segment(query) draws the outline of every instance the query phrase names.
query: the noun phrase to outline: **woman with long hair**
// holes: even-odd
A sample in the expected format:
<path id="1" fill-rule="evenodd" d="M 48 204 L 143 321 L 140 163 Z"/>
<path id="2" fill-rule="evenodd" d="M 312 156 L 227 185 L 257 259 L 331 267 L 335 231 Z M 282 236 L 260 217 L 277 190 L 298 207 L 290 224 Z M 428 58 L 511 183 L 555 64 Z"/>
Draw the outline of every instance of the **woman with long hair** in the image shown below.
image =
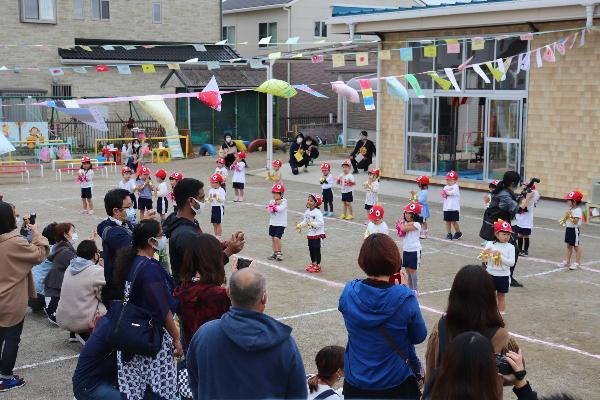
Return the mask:
<path id="1" fill-rule="evenodd" d="M 312 400 L 316 399 L 323 400 L 330 400 L 341 399 L 341 397 L 337 392 L 333 390 L 333 386 L 344 376 L 344 355 L 345 349 L 340 346 L 325 346 L 316 354 L 315 363 L 317 367 L 317 374 L 313 375 L 308 378 L 308 400 Z"/>
<path id="2" fill-rule="evenodd" d="M 181 357 L 183 353 L 178 329 L 173 318 L 176 308 L 176 302 L 172 295 L 173 281 L 157 260 L 153 258 L 155 252 L 164 250 L 167 240 L 162 231 L 160 223 L 155 220 L 142 220 L 134 229 L 132 235 L 132 246 L 124 249 L 118 254 L 114 274 L 114 284 L 123 299 L 126 290 L 130 302 L 149 311 L 152 315 L 154 322 L 163 325 L 162 347 L 155 357 L 128 354 L 127 352 L 117 352 L 119 390 L 129 400 L 141 400 L 148 397 L 147 390 L 151 390 L 153 398 L 176 400 L 176 370 L 172 357 Z"/>

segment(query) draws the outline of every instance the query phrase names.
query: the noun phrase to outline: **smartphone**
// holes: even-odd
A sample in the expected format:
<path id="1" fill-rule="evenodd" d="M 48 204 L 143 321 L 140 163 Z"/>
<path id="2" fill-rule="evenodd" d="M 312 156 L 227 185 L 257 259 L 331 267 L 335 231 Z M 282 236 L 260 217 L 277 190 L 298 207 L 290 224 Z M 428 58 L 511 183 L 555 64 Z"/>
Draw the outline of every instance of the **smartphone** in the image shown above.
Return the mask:
<path id="1" fill-rule="evenodd" d="M 245 258 L 238 258 L 237 265 L 237 269 L 238 271 L 245 268 L 249 267 L 253 260 Z"/>
<path id="2" fill-rule="evenodd" d="M 29 222 L 30 225 L 34 225 L 36 221 L 36 213 L 30 213 Z"/>
<path id="3" fill-rule="evenodd" d="M 399 272 L 392 274 L 389 278 L 389 283 L 396 284 L 396 282 L 397 280 L 400 284 L 402 281 L 402 276 L 400 272 Z"/>

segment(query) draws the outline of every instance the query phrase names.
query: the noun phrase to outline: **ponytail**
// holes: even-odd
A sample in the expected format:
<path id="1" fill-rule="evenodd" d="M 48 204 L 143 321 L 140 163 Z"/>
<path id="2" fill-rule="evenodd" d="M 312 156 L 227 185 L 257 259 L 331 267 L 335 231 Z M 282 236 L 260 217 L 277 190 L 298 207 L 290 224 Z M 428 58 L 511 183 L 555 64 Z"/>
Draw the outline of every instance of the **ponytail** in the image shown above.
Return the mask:
<path id="1" fill-rule="evenodd" d="M 317 353 L 315 360 L 317 367 L 318 373 L 308 379 L 308 385 L 310 393 L 312 393 L 318 390 L 319 379 L 330 380 L 338 370 L 344 368 L 344 348 L 340 346 L 326 346 Z"/>
<path id="2" fill-rule="evenodd" d="M 318 390 L 319 380 L 319 375 L 317 374 L 312 376 L 308 379 L 308 383 L 309 393 L 317 392 L 316 391 Z"/>
<path id="3" fill-rule="evenodd" d="M 515 171 L 508 171 L 504 173 L 502 180 L 498 183 L 496 187 L 492 192 L 492 194 L 497 194 L 503 190 L 508 189 L 513 185 L 518 185 L 521 180 L 519 173 Z"/>

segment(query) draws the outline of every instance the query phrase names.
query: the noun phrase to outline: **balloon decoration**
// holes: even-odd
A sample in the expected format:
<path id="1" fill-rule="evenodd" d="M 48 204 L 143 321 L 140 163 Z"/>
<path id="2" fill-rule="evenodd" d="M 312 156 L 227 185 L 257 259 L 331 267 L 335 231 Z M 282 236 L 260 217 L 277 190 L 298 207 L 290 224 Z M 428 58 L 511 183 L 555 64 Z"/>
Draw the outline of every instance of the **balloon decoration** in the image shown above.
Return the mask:
<path id="1" fill-rule="evenodd" d="M 396 98 L 405 102 L 409 100 L 409 95 L 407 90 L 397 78 L 393 77 L 386 77 L 385 79 L 387 84 L 387 88 L 390 95 Z"/>
<path id="2" fill-rule="evenodd" d="M 360 99 L 359 95 L 357 91 L 351 87 L 347 85 L 342 81 L 331 82 L 333 92 L 347 99 L 352 103 L 360 103 Z"/>

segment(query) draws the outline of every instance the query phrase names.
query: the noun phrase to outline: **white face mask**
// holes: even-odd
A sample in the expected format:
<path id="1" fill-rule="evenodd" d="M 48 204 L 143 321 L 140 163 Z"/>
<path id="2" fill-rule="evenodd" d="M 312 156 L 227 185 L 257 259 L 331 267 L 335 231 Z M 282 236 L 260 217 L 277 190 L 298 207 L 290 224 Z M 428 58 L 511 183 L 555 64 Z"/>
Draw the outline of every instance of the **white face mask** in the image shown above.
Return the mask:
<path id="1" fill-rule="evenodd" d="M 165 249 L 167 245 L 168 241 L 167 237 L 163 236 L 159 238 L 151 238 L 157 242 L 155 246 L 151 244 L 154 249 L 158 251 L 161 251 Z"/>
<path id="2" fill-rule="evenodd" d="M 76 243 L 78 240 L 78 236 L 77 232 L 74 232 L 71 236 L 70 242 L 72 243 Z"/>
<path id="3" fill-rule="evenodd" d="M 233 140 L 232 139 L 231 137 L 226 137 L 226 139 L 225 139 L 227 143 L 229 143 Z"/>
<path id="4" fill-rule="evenodd" d="M 199 206 L 199 208 L 192 207 L 192 209 L 196 214 L 197 215 L 201 214 L 205 207 L 205 203 L 198 200 L 194 198 L 192 198 Z"/>
<path id="5" fill-rule="evenodd" d="M 136 210 L 132 207 L 127 209 L 126 210 L 126 221 L 130 222 L 134 222 L 136 219 Z"/>
<path id="6" fill-rule="evenodd" d="M 312 141 L 307 141 L 306 144 L 310 146 L 312 143 Z"/>
<path id="7" fill-rule="evenodd" d="M 300 137 L 296 139 L 297 143 L 300 144 L 303 142 L 303 139 Z"/>

